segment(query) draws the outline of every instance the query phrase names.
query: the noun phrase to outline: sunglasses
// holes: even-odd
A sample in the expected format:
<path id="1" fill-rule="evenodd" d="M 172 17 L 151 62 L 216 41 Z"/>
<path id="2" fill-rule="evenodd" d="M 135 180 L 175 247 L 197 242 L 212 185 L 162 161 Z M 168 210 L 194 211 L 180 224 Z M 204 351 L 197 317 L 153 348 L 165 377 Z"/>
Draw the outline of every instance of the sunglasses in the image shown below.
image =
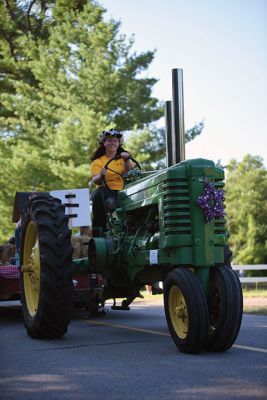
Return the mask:
<path id="1" fill-rule="evenodd" d="M 117 131 L 113 130 L 109 130 L 111 131 L 102 131 L 102 135 L 103 134 L 107 137 L 114 137 L 121 138 L 122 136 L 122 134 Z"/>

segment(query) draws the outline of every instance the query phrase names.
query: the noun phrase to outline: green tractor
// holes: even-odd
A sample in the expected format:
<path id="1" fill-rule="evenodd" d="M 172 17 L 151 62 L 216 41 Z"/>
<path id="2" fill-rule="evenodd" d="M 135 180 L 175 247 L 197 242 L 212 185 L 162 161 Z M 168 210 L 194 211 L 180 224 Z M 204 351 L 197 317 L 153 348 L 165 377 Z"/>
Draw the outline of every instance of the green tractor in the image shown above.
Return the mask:
<path id="1" fill-rule="evenodd" d="M 195 353 L 203 350 L 224 351 L 232 346 L 239 332 L 243 310 L 242 292 L 239 280 L 229 264 L 227 257 L 227 241 L 223 200 L 224 172 L 211 161 L 203 159 L 183 160 L 183 149 L 182 134 L 172 131 L 168 122 L 166 131 L 172 132 L 167 141 L 167 168 L 144 177 L 140 165 L 134 160 L 135 166 L 125 177 L 125 186 L 118 196 L 117 203 L 109 206 L 109 229 L 100 237 L 91 237 L 88 244 L 88 257 L 72 260 L 71 232 L 62 202 L 48 194 L 34 194 L 28 198 L 28 204 L 23 216 L 21 239 L 21 278 L 23 313 L 27 332 L 33 338 L 58 338 L 66 333 L 71 316 L 72 302 L 72 278 L 74 271 L 86 271 L 90 274 L 102 274 L 104 284 L 95 290 L 90 299 L 96 307 L 109 299 L 114 299 L 113 309 L 127 310 L 132 301 L 140 295 L 140 291 L 145 285 L 163 281 L 164 306 L 168 327 L 173 340 L 179 350 L 185 353 Z M 181 70 L 173 70 L 173 76 L 178 79 L 178 84 L 174 81 L 173 85 L 178 89 L 178 95 L 173 97 L 172 122 L 181 114 L 181 104 L 177 106 L 176 98 L 181 102 Z M 166 120 L 170 122 L 169 107 L 167 103 L 166 108 Z M 122 299 L 121 305 L 116 305 L 116 299 Z M 170 140 L 176 137 L 175 144 Z M 111 164 L 111 159 L 105 168 Z"/>

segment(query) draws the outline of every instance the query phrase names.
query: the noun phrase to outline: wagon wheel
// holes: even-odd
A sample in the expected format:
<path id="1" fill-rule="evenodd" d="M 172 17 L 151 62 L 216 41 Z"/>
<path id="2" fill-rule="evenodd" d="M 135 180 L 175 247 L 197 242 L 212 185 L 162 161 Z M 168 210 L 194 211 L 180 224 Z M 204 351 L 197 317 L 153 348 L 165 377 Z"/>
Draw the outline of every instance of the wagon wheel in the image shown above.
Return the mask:
<path id="1" fill-rule="evenodd" d="M 242 319 L 243 305 L 243 296 L 240 282 L 237 276 L 233 270 L 226 266 L 219 266 L 211 269 L 210 276 L 210 283 L 208 297 L 208 303 L 210 326 L 206 349 L 212 351 L 224 351 L 230 348 L 234 343 L 239 331 Z"/>
<path id="2" fill-rule="evenodd" d="M 208 313 L 205 295 L 200 282 L 193 272 L 184 268 L 179 268 L 169 272 L 164 283 L 164 305 L 166 318 L 170 333 L 174 342 L 179 350 L 185 353 L 195 353 L 200 351 L 203 347 L 207 337 L 208 319 Z"/>
<path id="3" fill-rule="evenodd" d="M 119 175 L 125 180 L 123 181 L 129 182 L 135 178 L 136 176 L 140 175 L 141 167 L 139 163 L 135 159 L 130 156 L 129 159 L 129 160 L 133 161 L 135 165 L 128 171 L 125 174 L 121 174 L 114 170 L 109 166 L 112 161 L 120 159 L 122 157 L 119 155 L 112 157 L 105 165 L 104 168 L 113 172 L 114 172 Z M 106 181 L 105 176 L 103 176 L 103 180 L 104 184 L 110 192 L 114 192 L 108 185 Z"/>
<path id="4" fill-rule="evenodd" d="M 67 329 L 70 319 L 70 315 L 72 304 L 72 248 L 70 239 L 71 233 L 68 227 L 68 219 L 65 215 L 64 211 L 64 207 L 59 200 L 47 195 L 37 195 L 29 200 L 28 206 L 23 218 L 21 238 L 21 286 L 22 290 L 21 297 L 25 326 L 29 335 L 34 338 L 55 338 L 63 336 Z"/>

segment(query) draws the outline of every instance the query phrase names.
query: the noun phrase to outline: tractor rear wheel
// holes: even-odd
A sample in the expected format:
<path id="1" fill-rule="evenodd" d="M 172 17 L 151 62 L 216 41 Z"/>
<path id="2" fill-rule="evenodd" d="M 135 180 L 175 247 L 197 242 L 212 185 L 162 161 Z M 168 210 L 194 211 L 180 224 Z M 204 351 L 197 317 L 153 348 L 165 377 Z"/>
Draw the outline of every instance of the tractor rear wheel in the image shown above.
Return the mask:
<path id="1" fill-rule="evenodd" d="M 243 307 L 243 298 L 241 285 L 237 276 L 233 270 L 226 266 L 219 266 L 211 269 L 210 276 L 210 283 L 208 296 L 209 324 L 209 332 L 206 349 L 210 351 L 224 351 L 230 348 L 233 344 L 239 332 L 242 319 Z"/>
<path id="2" fill-rule="evenodd" d="M 200 282 L 196 275 L 191 271 L 184 268 L 180 268 L 169 272 L 164 283 L 164 305 L 167 322 L 171 336 L 178 349 L 182 352 L 187 353 L 196 353 L 202 350 L 206 341 L 208 325 L 208 314 L 206 298 Z"/>
<path id="3" fill-rule="evenodd" d="M 34 195 L 30 199 L 25 213 L 23 217 L 21 239 L 21 287 L 22 291 L 21 296 L 25 326 L 29 336 L 40 339 L 49 338 L 57 338 L 63 336 L 67 329 L 70 319 L 72 304 L 72 259 L 71 232 L 68 227 L 68 219 L 64 212 L 65 208 L 60 201 L 48 195 Z"/>

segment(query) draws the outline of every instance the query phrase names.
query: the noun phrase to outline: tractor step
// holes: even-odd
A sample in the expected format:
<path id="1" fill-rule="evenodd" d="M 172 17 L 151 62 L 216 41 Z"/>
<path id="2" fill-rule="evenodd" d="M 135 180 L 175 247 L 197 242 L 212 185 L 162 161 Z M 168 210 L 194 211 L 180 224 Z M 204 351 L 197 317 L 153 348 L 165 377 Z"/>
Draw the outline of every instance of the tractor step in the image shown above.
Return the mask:
<path id="1" fill-rule="evenodd" d="M 120 306 L 116 305 L 116 300 L 114 297 L 113 302 L 113 306 L 112 304 L 111 309 L 116 310 L 126 310 L 126 311 L 130 310 L 129 304 L 136 298 L 133 296 L 132 296 L 122 301 Z"/>
<path id="2" fill-rule="evenodd" d="M 120 305 L 122 306 L 113 305 L 112 307 L 111 305 L 111 309 L 116 310 L 123 310 L 127 311 L 131 309 L 130 308 L 129 306 L 124 306 Z"/>

